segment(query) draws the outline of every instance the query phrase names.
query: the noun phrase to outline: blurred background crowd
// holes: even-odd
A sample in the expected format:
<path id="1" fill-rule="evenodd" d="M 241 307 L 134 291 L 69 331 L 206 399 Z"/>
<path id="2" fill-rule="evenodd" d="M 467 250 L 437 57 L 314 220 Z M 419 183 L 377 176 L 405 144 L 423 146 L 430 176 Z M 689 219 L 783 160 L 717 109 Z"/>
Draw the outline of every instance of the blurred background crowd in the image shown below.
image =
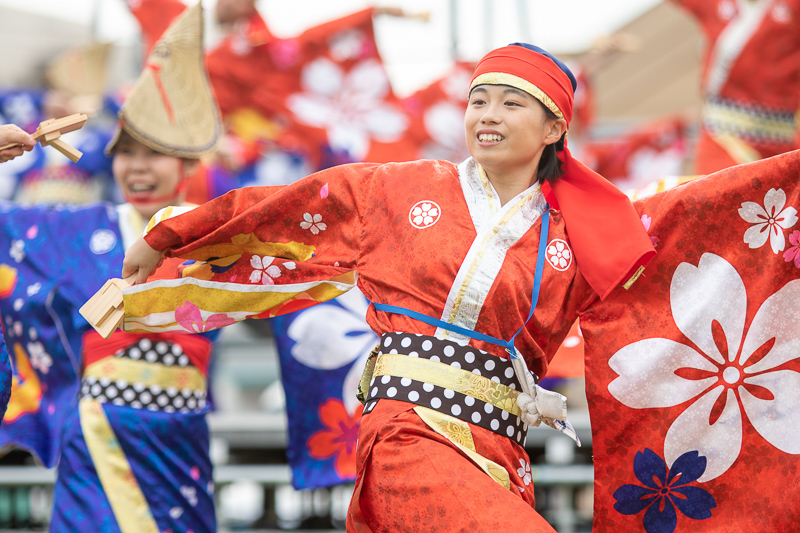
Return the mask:
<path id="1" fill-rule="evenodd" d="M 800 4 L 795 0 L 622 1 L 460 0 L 337 1 L 209 0 L 206 6 L 206 64 L 226 129 L 219 148 L 190 178 L 187 201 L 199 204 L 240 186 L 287 184 L 317 170 L 353 161 L 389 162 L 426 158 L 459 162 L 467 157 L 462 118 L 473 62 L 493 47 L 517 41 L 536 43 L 568 62 L 579 80 L 569 144 L 574 155 L 633 197 L 729 166 L 797 148 L 797 105 L 800 98 Z M 354 471 L 351 448 L 315 449 L 311 437 L 324 429 L 357 424 L 361 409 L 353 394 L 339 399 L 340 411 L 315 409 L 303 420 L 286 419 L 286 405 L 297 401 L 285 387 L 298 366 L 335 374 L 346 390 L 359 377 L 364 358 L 376 339 L 362 319 L 366 303 L 358 294 L 284 318 L 226 327 L 216 348 L 211 381 L 214 409 L 210 416 L 220 527 L 232 530 L 342 528 Z M 104 149 L 116 125 L 116 114 L 156 40 L 187 3 L 179 0 L 34 0 L 24 3 L 1 0 L 0 15 L 0 123 L 13 123 L 32 133 L 42 120 L 80 112 L 89 115 L 87 125 L 64 138 L 85 154 L 76 164 L 42 146 L 0 167 L 0 198 L 23 204 L 83 204 L 100 201 L 121 202 Z M 540 512 L 561 532 L 590 531 L 592 509 L 591 433 L 583 392 L 581 336 L 577 323 L 553 363 L 547 384 L 569 396 L 571 419 L 585 445 L 579 449 L 557 432 L 532 428 L 527 442 Z M 9 451 L 0 461 L 0 529 L 47 528 L 53 472 L 41 467 L 23 450 Z M 766 6 L 756 19 L 744 12 L 755 4 Z M 304 476 L 304 472 L 330 470 L 328 478 Z M 25 415 L 13 410 L 5 418 Z"/>

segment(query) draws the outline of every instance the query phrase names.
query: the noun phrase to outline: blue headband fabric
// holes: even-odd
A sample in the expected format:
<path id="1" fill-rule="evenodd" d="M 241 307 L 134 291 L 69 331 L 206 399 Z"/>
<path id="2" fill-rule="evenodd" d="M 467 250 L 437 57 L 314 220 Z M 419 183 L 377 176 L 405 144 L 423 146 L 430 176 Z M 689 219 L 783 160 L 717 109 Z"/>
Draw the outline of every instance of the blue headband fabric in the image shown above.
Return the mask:
<path id="1" fill-rule="evenodd" d="M 537 46 L 526 43 L 515 42 L 510 44 L 509 46 L 519 46 L 533 51 L 543 55 L 550 59 L 567 75 L 570 80 L 574 94 L 577 88 L 577 81 L 574 75 L 565 63 L 547 51 Z"/>

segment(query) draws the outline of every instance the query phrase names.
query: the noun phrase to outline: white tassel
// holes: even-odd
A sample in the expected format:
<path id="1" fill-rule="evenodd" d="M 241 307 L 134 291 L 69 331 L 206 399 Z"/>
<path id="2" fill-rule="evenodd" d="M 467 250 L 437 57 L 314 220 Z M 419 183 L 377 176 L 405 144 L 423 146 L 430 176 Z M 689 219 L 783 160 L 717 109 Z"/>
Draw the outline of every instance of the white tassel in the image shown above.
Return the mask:
<path id="1" fill-rule="evenodd" d="M 574 440 L 580 446 L 580 441 L 572 425 L 567 419 L 567 410 L 566 397 L 556 392 L 545 389 L 537 385 L 524 360 L 521 353 L 516 358 L 512 358 L 512 362 L 517 378 L 520 382 L 523 390 L 517 397 L 517 403 L 521 411 L 520 417 L 527 426 L 539 427 L 542 423 L 565 434 Z"/>

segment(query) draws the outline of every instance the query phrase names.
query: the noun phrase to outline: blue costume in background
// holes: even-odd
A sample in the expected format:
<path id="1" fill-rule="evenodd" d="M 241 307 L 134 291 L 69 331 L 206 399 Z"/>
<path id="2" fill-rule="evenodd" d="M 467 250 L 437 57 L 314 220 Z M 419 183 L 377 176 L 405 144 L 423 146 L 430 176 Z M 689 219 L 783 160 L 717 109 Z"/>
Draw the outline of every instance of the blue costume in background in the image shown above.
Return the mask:
<path id="1" fill-rule="evenodd" d="M 141 233 L 142 219 L 130 204 L 104 204 L 78 208 L 25 208 L 3 202 L 0 206 L 0 309 L 14 369 L 14 396 L 0 431 L 0 445 L 26 448 L 46 467 L 59 466 L 51 525 L 52 531 L 190 531 L 213 531 L 215 527 L 212 472 L 208 451 L 209 438 L 206 420 L 206 377 L 212 339 L 207 335 L 114 335 L 107 341 L 99 337 L 77 311 L 109 278 L 120 274 L 125 247 Z"/>
<path id="2" fill-rule="evenodd" d="M 111 138 L 120 104 L 110 97 L 105 97 L 100 111 L 81 129 L 68 135 L 65 139 L 83 154 L 79 161 L 73 162 L 51 148 L 45 148 L 38 144 L 23 158 L 18 158 L 3 164 L 0 168 L 0 198 L 11 199 L 24 204 L 43 203 L 63 203 L 82 204 L 101 200 L 120 201 L 109 194 L 117 190 L 112 186 L 111 161 L 104 153 L 104 147 Z M 46 91 L 41 89 L 0 89 L 0 123 L 13 123 L 32 134 L 41 121 L 54 117 L 43 115 L 43 106 Z"/>
<path id="3" fill-rule="evenodd" d="M 2 331 L 0 331 L 0 416 L 4 416 L 10 398 L 12 383 L 12 369 L 10 363 L 10 361 Z"/>

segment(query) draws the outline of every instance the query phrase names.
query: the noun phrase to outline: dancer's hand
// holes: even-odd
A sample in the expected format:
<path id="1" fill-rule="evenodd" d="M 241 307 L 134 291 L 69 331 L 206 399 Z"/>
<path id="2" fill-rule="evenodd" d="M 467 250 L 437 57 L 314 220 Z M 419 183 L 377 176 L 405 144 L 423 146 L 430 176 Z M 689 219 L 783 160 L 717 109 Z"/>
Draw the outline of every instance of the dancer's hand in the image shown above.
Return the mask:
<path id="1" fill-rule="evenodd" d="M 385 15 L 403 18 L 415 18 L 427 22 L 430 17 L 430 13 L 428 12 L 411 13 L 405 12 L 402 8 L 396 7 L 385 6 L 383 7 L 376 7 L 373 13 L 375 16 L 380 15 Z"/>
<path id="2" fill-rule="evenodd" d="M 134 285 L 146 282 L 149 275 L 162 264 L 164 258 L 162 253 L 154 249 L 146 242 L 144 238 L 140 237 L 126 250 L 121 276 L 132 285 Z"/>
<path id="3" fill-rule="evenodd" d="M 23 154 L 24 151 L 30 151 L 35 146 L 36 142 L 29 134 L 14 124 L 0 125 L 0 147 L 6 146 L 13 143 L 16 146 L 0 150 L 0 162 L 5 162 L 13 159 Z"/>

